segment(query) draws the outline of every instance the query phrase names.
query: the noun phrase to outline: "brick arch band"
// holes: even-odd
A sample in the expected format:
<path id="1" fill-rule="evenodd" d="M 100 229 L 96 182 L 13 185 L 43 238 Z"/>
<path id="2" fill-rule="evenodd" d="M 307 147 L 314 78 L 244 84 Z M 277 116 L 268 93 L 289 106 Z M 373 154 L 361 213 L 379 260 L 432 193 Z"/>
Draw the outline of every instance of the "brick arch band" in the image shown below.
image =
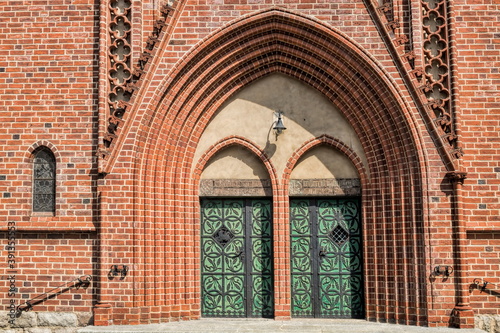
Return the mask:
<path id="1" fill-rule="evenodd" d="M 307 152 L 321 145 L 332 147 L 344 154 L 351 162 L 354 166 L 361 180 L 362 184 L 366 184 L 368 180 L 364 166 L 359 156 L 349 147 L 342 142 L 328 135 L 323 135 L 319 137 L 311 139 L 305 143 L 296 151 L 293 154 L 288 161 L 282 178 L 285 185 L 289 183 L 291 174 L 299 159 Z"/>
<path id="2" fill-rule="evenodd" d="M 56 146 L 49 141 L 45 140 L 40 140 L 29 146 L 25 154 L 24 159 L 25 163 L 29 163 L 32 161 L 34 152 L 41 147 L 45 147 L 47 148 L 53 153 L 56 163 L 60 163 L 61 161 L 61 155 Z"/>
<path id="3" fill-rule="evenodd" d="M 134 208 L 136 213 L 135 260 L 137 264 L 134 274 L 136 292 L 133 298 L 134 307 L 149 309 L 149 319 L 176 316 L 193 318 L 199 316 L 200 293 L 199 288 L 199 245 L 197 241 L 199 218 L 197 189 L 192 181 L 193 157 L 200 137 L 211 118 L 227 99 L 257 79 L 278 72 L 299 80 L 320 92 L 343 113 L 360 139 L 368 161 L 362 192 L 365 260 L 366 315 L 368 319 L 423 325 L 427 319 L 425 280 L 423 186 L 421 165 L 425 165 L 417 149 L 419 139 L 409 114 L 380 68 L 363 52 L 345 37 L 316 21 L 280 10 L 275 9 L 244 17 L 209 36 L 180 61 L 158 91 L 152 91 L 153 101 L 142 118 L 136 141 L 137 151 L 135 164 L 137 200 Z M 275 231 L 277 239 L 285 242 L 288 234 L 286 223 L 278 224 L 287 220 L 288 197 L 283 184 L 277 184 L 274 194 L 274 217 L 279 226 Z M 284 280 L 275 284 L 275 313 L 277 318 L 290 316 L 290 285 Z M 289 268 L 286 246 L 274 248 L 281 260 L 275 267 L 277 275 L 288 276 Z"/>
<path id="4" fill-rule="evenodd" d="M 259 148 L 256 144 L 245 138 L 237 136 L 231 136 L 223 139 L 209 148 L 209 150 L 198 160 L 192 179 L 192 185 L 194 189 L 198 188 L 201 175 L 206 165 L 214 155 L 228 147 L 238 145 L 252 152 L 263 164 L 267 171 L 271 181 L 273 190 L 278 187 L 278 182 L 275 168 L 269 158 L 263 150 Z"/>

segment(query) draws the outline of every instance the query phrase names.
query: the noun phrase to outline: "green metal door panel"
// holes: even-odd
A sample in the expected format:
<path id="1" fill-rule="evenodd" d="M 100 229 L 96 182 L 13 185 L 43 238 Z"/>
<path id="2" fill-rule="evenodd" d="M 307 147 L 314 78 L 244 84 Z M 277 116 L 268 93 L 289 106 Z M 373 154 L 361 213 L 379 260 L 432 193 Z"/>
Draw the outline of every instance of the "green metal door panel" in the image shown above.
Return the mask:
<path id="1" fill-rule="evenodd" d="M 205 272 L 214 273 L 222 273 L 222 269 L 223 265 L 222 266 L 223 259 L 218 251 L 212 251 L 212 249 L 216 247 L 216 242 L 210 239 L 205 239 L 202 245 L 202 251 L 203 257 L 202 264 L 202 268 Z"/>
<path id="2" fill-rule="evenodd" d="M 308 200 L 293 200 L 290 204 L 291 247 L 291 270 L 292 276 L 291 283 L 293 292 L 292 295 L 292 315 L 299 317 L 310 317 L 314 315 L 313 301 L 314 297 L 313 292 L 313 272 L 311 252 L 312 248 L 311 217 L 310 209 Z"/>
<path id="3" fill-rule="evenodd" d="M 251 232 L 249 241 L 251 258 L 250 259 L 249 269 L 251 279 L 249 304 L 250 312 L 249 316 L 256 317 L 272 317 L 274 312 L 274 301 L 272 280 L 272 258 L 272 208 L 270 200 L 252 200 L 250 206 L 251 214 L 250 228 Z"/>
<path id="4" fill-rule="evenodd" d="M 310 221 L 309 200 L 294 200 L 290 202 L 290 209 L 292 218 L 290 219 L 291 229 L 291 235 L 307 236 L 311 236 L 311 225 Z"/>
<path id="5" fill-rule="evenodd" d="M 240 278 L 236 279 L 231 283 L 232 278 L 226 280 L 228 286 L 234 285 L 235 289 L 244 284 L 244 263 L 241 257 L 242 252 L 244 249 L 245 236 L 244 231 L 244 201 L 240 200 L 234 200 L 228 201 L 223 201 L 223 208 L 222 212 L 223 224 L 228 230 L 223 230 L 223 227 L 218 230 L 215 235 L 212 235 L 223 249 L 224 265 L 223 270 L 227 273 L 241 274 Z M 234 293 L 233 289 L 226 289 L 226 292 Z M 242 284 L 238 284 L 238 280 L 242 280 Z"/>
<path id="6" fill-rule="evenodd" d="M 350 294 L 346 296 L 344 301 L 347 307 L 350 311 L 351 316 L 355 318 L 363 318 L 364 314 L 364 308 L 363 287 L 363 283 L 362 274 L 352 275 L 349 278 Z"/>
<path id="7" fill-rule="evenodd" d="M 320 288 L 319 292 L 320 306 L 321 311 L 320 312 L 321 316 L 330 317 L 334 317 L 339 314 L 342 309 L 341 281 L 338 276 L 334 275 L 320 275 L 319 280 L 319 284 Z"/>
<path id="8" fill-rule="evenodd" d="M 201 224 L 202 312 L 203 316 L 222 317 L 271 317 L 274 313 L 274 306 L 272 270 L 272 206 L 270 200 L 212 199 L 206 199 L 201 201 Z"/>
<path id="9" fill-rule="evenodd" d="M 344 311 L 343 316 L 350 316 L 359 318 L 364 315 L 363 306 L 364 303 L 363 298 L 363 283 L 362 279 L 360 275 L 356 276 L 351 275 L 343 277 L 343 281 L 344 287 L 345 292 L 342 299 Z"/>
<path id="10" fill-rule="evenodd" d="M 266 274 L 270 275 L 272 267 L 272 249 L 270 239 L 263 239 L 253 238 L 251 248 L 252 259 L 251 264 L 252 265 L 251 270 L 252 274 L 257 274 L 259 275 Z"/>
<path id="11" fill-rule="evenodd" d="M 296 274 L 312 274 L 312 268 L 310 252 L 311 250 L 311 242 L 310 238 L 306 237 L 292 237 L 291 242 L 291 249 L 293 254 L 291 265 L 292 272 Z"/>
<path id="12" fill-rule="evenodd" d="M 244 293 L 245 275 L 226 275 L 224 281 L 224 286 L 222 290 L 224 294 L 223 313 L 230 317 L 245 317 L 245 297 Z"/>
<path id="13" fill-rule="evenodd" d="M 204 201 L 201 211 L 203 223 L 202 226 L 202 236 L 211 236 L 218 228 L 222 226 L 222 201 L 216 200 L 205 202 Z"/>
<path id="14" fill-rule="evenodd" d="M 348 241 L 350 242 L 345 244 L 340 250 L 339 255 L 339 259 L 341 263 L 341 270 L 350 272 L 352 274 L 362 274 L 362 267 L 361 244 L 361 240 L 353 237 Z"/>
<path id="15" fill-rule="evenodd" d="M 291 281 L 293 293 L 292 300 L 292 314 L 297 317 L 313 317 L 314 313 L 313 310 L 312 279 L 312 275 L 306 275 L 302 274 L 292 273 L 292 277 Z"/>
<path id="16" fill-rule="evenodd" d="M 224 272 L 229 273 L 235 273 L 244 274 L 244 262 L 241 257 L 241 252 L 244 247 L 244 239 L 240 237 L 233 239 L 233 241 L 225 247 L 222 255 L 224 258 Z"/>
<path id="17" fill-rule="evenodd" d="M 258 317 L 271 318 L 274 313 L 274 296 L 272 292 L 274 286 L 272 285 L 273 277 L 269 274 L 264 274 L 260 275 L 252 275 L 252 296 L 250 301 L 251 303 L 251 317 Z"/>
<path id="18" fill-rule="evenodd" d="M 227 228 L 232 232 L 235 237 L 244 238 L 244 200 L 223 200 L 223 211 L 222 213 L 223 221 Z"/>
<path id="19" fill-rule="evenodd" d="M 311 231 L 311 218 L 309 208 L 309 202 L 306 200 L 293 200 L 290 204 L 290 208 L 291 216 L 290 220 L 291 230 L 291 252 L 293 253 L 291 265 L 292 273 L 303 275 L 304 274 L 308 275 L 312 274 L 312 260 L 310 254 L 312 247 L 311 240 L 312 236 Z"/>
<path id="20" fill-rule="evenodd" d="M 292 315 L 298 317 L 323 317 L 346 318 L 363 318 L 363 298 L 361 232 L 359 201 L 356 197 L 347 199 L 293 199 L 290 204 L 292 296 Z M 303 311 L 301 306 L 304 302 L 305 297 L 311 297 L 312 311 Z M 299 284 L 305 275 L 310 276 L 310 284 Z M 305 267 L 312 269 L 306 275 Z"/>
<path id="21" fill-rule="evenodd" d="M 268 200 L 252 200 L 252 235 L 260 237 L 272 237 L 272 211 L 271 202 Z"/>
<path id="22" fill-rule="evenodd" d="M 223 275 L 217 275 L 213 274 L 211 275 L 203 275 L 201 283 L 203 288 L 202 292 L 203 296 L 203 306 L 205 314 L 209 316 L 214 316 L 218 314 L 222 313 L 223 307 L 223 303 L 222 294 L 221 290 L 223 290 Z"/>
<path id="23" fill-rule="evenodd" d="M 271 208 L 271 201 L 254 200 L 252 203 L 251 239 L 252 261 L 252 273 L 260 274 L 265 273 L 270 274 L 272 267 L 272 258 L 271 229 L 272 225 Z"/>
<path id="24" fill-rule="evenodd" d="M 203 298 L 202 305 L 207 316 L 219 316 L 224 315 L 236 317 L 244 316 L 244 309 L 242 305 L 244 300 L 243 286 L 245 280 L 244 265 L 241 259 L 241 252 L 244 245 L 244 228 L 243 201 L 237 200 L 229 202 L 222 200 L 207 200 L 202 203 L 201 251 L 202 275 L 202 292 Z"/>
<path id="25" fill-rule="evenodd" d="M 322 251 L 322 255 L 319 258 L 319 262 L 318 269 L 319 267 L 319 272 L 324 273 L 339 272 L 341 264 L 338 256 L 336 255 L 337 249 L 333 243 L 327 238 L 322 238 L 324 239 L 319 238 L 318 240 L 319 246 L 319 250 Z"/>

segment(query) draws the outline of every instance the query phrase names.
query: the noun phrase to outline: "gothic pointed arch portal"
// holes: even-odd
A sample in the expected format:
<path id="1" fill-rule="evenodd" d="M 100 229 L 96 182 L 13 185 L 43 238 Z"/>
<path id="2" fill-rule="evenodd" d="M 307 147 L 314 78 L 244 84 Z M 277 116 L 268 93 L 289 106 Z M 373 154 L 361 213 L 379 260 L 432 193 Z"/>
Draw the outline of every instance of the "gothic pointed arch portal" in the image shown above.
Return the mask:
<path id="1" fill-rule="evenodd" d="M 271 163 L 261 160 L 266 155 L 255 144 L 238 137 L 232 137 L 220 141 L 205 153 L 204 161 L 210 156 L 208 163 L 199 165 L 198 170 L 202 169 L 200 189 L 200 270 L 201 315 L 205 317 L 265 317 L 270 318 L 274 317 L 273 248 L 273 221 L 271 184 L 269 175 L 272 171 Z"/>
<path id="2" fill-rule="evenodd" d="M 402 323 L 425 325 L 427 320 L 425 276 L 423 186 L 423 156 L 418 148 L 421 139 L 415 129 L 412 118 L 391 82 L 373 59 L 340 33 L 316 21 L 279 9 L 273 9 L 245 17 L 210 36 L 179 62 L 162 85 L 162 90 L 154 92 L 153 101 L 142 119 L 137 136 L 141 140 L 136 157 L 137 191 L 140 195 L 135 208 L 137 213 L 136 284 L 138 290 L 134 297 L 134 307 L 160 307 L 163 314 L 200 316 L 199 231 L 200 210 L 198 198 L 201 172 L 209 156 L 194 156 L 204 131 L 213 117 L 233 95 L 260 78 L 277 73 L 301 82 L 317 92 L 339 111 L 359 141 L 365 160 L 361 163 L 362 217 L 365 225 L 363 237 L 364 260 L 365 317 L 371 320 L 384 320 Z M 316 135 L 293 154 L 288 163 L 278 171 L 271 162 L 264 146 L 256 144 L 255 152 L 267 166 L 273 195 L 274 277 L 282 277 L 274 283 L 274 318 L 290 318 L 289 214 L 288 198 L 290 175 L 297 160 L 313 145 L 325 140 Z M 359 154 L 346 150 L 346 156 L 352 161 L 359 161 Z M 349 142 L 342 140 L 343 145 L 349 146 Z"/>

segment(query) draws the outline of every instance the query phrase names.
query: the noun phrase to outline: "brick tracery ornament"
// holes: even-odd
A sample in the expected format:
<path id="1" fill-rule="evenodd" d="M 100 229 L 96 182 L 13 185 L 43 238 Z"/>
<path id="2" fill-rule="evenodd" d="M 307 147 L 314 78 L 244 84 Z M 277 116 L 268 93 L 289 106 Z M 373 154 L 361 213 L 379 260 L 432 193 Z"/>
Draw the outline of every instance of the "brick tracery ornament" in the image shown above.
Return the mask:
<path id="1" fill-rule="evenodd" d="M 155 48 L 162 36 L 162 31 L 166 25 L 166 20 L 173 9 L 173 4 L 168 2 L 163 5 L 160 10 L 161 16 L 154 24 L 152 33 L 148 38 L 146 42 L 146 47 L 140 55 L 136 64 L 131 68 L 131 56 L 132 52 L 131 43 L 131 33 L 132 25 L 131 20 L 132 0 L 111 0 L 109 5 L 110 15 L 109 31 L 110 45 L 108 53 L 109 61 L 109 69 L 108 73 L 109 87 L 108 101 L 109 109 L 109 113 L 107 117 L 106 131 L 103 138 L 103 145 L 105 149 L 100 154 L 101 158 L 106 158 L 109 153 L 109 149 L 114 141 L 118 136 L 119 127 L 124 123 L 124 116 L 127 110 L 131 108 L 134 98 L 134 92 L 139 89 L 141 83 L 141 79 L 147 70 L 146 66 L 154 54 Z"/>
<path id="2" fill-rule="evenodd" d="M 108 73 L 109 87 L 110 88 L 108 97 L 109 111 L 107 130 L 104 136 L 104 144 L 107 148 L 116 137 L 116 132 L 118 127 L 122 122 L 122 118 L 125 111 L 125 103 L 129 102 L 131 95 L 125 88 L 132 75 L 130 68 L 131 56 L 131 30 L 132 26 L 131 21 L 131 8 L 132 4 L 131 0 L 113 0 L 109 2 L 110 16 L 109 32 L 110 44 L 108 55 L 110 68 Z"/>
<path id="3" fill-rule="evenodd" d="M 436 123 L 442 129 L 449 144 L 455 146 L 457 138 L 454 132 L 452 117 L 452 111 L 450 98 L 451 94 L 449 47 L 448 46 L 448 34 L 446 4 L 446 0 L 422 0 L 423 22 L 422 20 L 424 41 L 423 45 L 424 59 L 424 84 L 422 88 L 430 106 L 435 115 Z"/>
<path id="4" fill-rule="evenodd" d="M 394 7 L 393 0 L 383 0 L 382 5 L 381 4 L 378 8 L 378 10 L 384 14 L 388 22 L 393 22 L 394 20 Z"/>
<path id="5" fill-rule="evenodd" d="M 448 6 L 448 0 L 421 0 L 420 4 L 422 16 L 421 29 L 423 35 L 422 54 L 417 54 L 416 50 L 409 46 L 412 42 L 411 37 L 401 32 L 401 26 L 407 22 L 399 23 L 394 14 L 394 5 L 392 0 L 384 0 L 381 6 L 377 7 L 378 13 L 385 22 L 385 27 L 391 36 L 392 42 L 412 79 L 413 87 L 423 95 L 424 107 L 435 125 L 451 157 L 458 159 L 463 155 L 455 130 L 452 100 L 452 92 L 450 53 Z M 415 66 L 416 57 L 422 57 L 422 66 Z"/>

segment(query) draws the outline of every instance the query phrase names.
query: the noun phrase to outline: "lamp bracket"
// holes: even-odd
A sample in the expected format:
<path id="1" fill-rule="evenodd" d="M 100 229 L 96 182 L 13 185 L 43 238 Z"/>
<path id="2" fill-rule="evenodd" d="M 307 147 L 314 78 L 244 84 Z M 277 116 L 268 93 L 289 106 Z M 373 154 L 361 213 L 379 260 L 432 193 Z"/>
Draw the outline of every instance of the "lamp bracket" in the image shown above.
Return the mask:
<path id="1" fill-rule="evenodd" d="M 450 276 L 453 272 L 454 271 L 452 266 L 443 265 L 439 265 L 435 267 L 433 273 L 436 276 L 446 276 L 446 277 Z"/>
<path id="2" fill-rule="evenodd" d="M 108 276 L 111 277 L 115 277 L 119 275 L 121 279 L 124 279 L 128 272 L 129 268 L 128 266 L 124 265 L 111 265 L 110 272 L 109 270 Z"/>

